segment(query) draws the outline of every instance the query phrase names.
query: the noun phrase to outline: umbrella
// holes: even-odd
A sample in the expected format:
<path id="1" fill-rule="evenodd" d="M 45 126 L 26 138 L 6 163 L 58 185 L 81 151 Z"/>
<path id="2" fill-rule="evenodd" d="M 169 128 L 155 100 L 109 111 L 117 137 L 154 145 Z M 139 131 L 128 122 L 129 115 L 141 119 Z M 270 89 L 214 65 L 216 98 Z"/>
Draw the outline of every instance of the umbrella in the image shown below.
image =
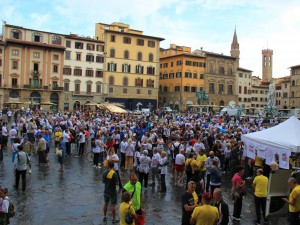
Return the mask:
<path id="1" fill-rule="evenodd" d="M 127 113 L 127 111 L 119 107 L 114 104 L 108 103 L 101 103 L 103 104 L 98 104 L 98 107 L 102 108 L 114 113 Z"/>
<path id="2" fill-rule="evenodd" d="M 91 103 L 86 103 L 85 106 L 97 106 L 99 104 L 95 103 L 89 102 Z"/>
<path id="3" fill-rule="evenodd" d="M 57 104 L 50 102 L 41 102 L 40 105 L 57 105 Z"/>
<path id="4" fill-rule="evenodd" d="M 29 105 L 40 105 L 40 103 L 37 103 L 33 101 L 29 101 L 27 102 L 21 103 L 26 105 L 28 104 Z"/>

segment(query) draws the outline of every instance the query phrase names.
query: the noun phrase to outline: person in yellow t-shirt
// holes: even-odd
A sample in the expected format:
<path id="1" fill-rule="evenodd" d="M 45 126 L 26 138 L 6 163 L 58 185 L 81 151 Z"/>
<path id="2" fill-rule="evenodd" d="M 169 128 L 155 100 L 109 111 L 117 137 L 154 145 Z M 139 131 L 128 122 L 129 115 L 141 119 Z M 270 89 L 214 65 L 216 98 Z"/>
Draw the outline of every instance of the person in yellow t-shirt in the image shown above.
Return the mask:
<path id="1" fill-rule="evenodd" d="M 285 198 L 283 198 L 283 201 L 287 202 L 289 205 L 289 211 L 290 221 L 290 225 L 299 225 L 300 206 L 300 185 L 297 184 L 297 180 L 293 177 L 288 180 L 288 184 L 292 191 L 291 192 L 289 196 L 289 199 Z"/>
<path id="2" fill-rule="evenodd" d="M 217 224 L 219 217 L 218 209 L 215 207 L 210 205 L 211 203 L 212 198 L 210 193 L 209 192 L 205 192 L 207 193 L 202 194 L 202 206 L 199 206 L 195 208 L 192 214 L 190 221 L 191 224 L 202 225 L 213 225 Z"/>
<path id="3" fill-rule="evenodd" d="M 203 149 L 200 149 L 199 153 L 196 159 L 198 163 L 198 168 L 200 169 L 202 178 L 204 179 L 205 177 L 206 167 L 204 165 L 207 159 L 207 158 L 206 154 L 205 154 Z"/>
<path id="4" fill-rule="evenodd" d="M 130 204 L 131 198 L 131 194 L 128 192 L 124 192 L 122 195 L 121 199 L 121 203 L 119 209 L 120 221 L 120 225 L 127 225 L 126 220 L 125 222 L 125 217 L 128 212 L 132 215 L 135 220 L 136 218 L 136 214 L 134 209 Z M 134 220 L 133 223 L 130 225 L 135 225 L 135 224 Z"/>
<path id="5" fill-rule="evenodd" d="M 254 191 L 255 206 L 257 219 L 255 220 L 256 224 L 260 224 L 261 212 L 262 209 L 263 213 L 264 222 L 267 223 L 267 220 L 265 216 L 266 208 L 266 200 L 268 188 L 268 179 L 267 177 L 263 175 L 263 171 L 262 169 L 258 169 L 256 175 L 253 182 Z"/>
<path id="6" fill-rule="evenodd" d="M 60 137 L 62 136 L 62 132 L 61 132 L 60 128 L 56 128 L 55 131 L 54 136 L 55 134 L 55 147 L 57 147 L 60 141 Z"/>

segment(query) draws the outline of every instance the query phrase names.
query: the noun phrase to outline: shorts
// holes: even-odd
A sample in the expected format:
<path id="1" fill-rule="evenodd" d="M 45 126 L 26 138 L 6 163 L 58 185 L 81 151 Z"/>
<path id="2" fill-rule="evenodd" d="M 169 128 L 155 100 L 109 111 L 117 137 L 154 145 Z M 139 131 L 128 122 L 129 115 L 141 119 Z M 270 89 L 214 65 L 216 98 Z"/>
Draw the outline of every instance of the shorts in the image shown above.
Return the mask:
<path id="1" fill-rule="evenodd" d="M 110 201 L 112 205 L 116 205 L 117 203 L 117 195 L 112 196 L 110 195 L 104 194 L 104 200 L 107 205 Z"/>
<path id="2" fill-rule="evenodd" d="M 185 169 L 185 165 L 177 165 L 176 163 L 175 168 L 175 170 L 178 171 L 184 171 Z"/>

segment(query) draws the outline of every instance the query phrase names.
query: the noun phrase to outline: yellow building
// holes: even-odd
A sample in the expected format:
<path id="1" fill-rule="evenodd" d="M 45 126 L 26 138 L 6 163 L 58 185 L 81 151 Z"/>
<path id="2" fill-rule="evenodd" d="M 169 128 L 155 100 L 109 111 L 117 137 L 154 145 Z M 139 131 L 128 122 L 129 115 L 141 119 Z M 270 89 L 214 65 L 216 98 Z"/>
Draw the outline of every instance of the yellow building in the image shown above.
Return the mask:
<path id="1" fill-rule="evenodd" d="M 63 72 L 64 56 L 63 35 L 59 34 L 41 31 L 5 24 L 2 29 L 3 33 L 3 40 L 6 44 L 5 48 L 3 77 L 1 81 L 2 85 L 3 98 L 1 100 L 2 104 L 12 98 L 18 98 L 23 102 L 30 102 L 24 107 L 27 107 L 34 104 L 39 107 L 41 103 L 50 102 L 54 103 L 62 108 L 63 104 L 59 99 L 63 93 Z"/>
<path id="2" fill-rule="evenodd" d="M 190 105 L 198 105 L 198 100 L 196 94 L 199 91 L 204 88 L 205 59 L 206 58 L 202 55 L 191 53 L 191 47 L 177 46 L 175 44 L 171 44 L 169 49 L 161 49 L 160 54 L 160 69 L 159 92 L 159 106 L 169 106 L 173 109 L 182 111 L 186 109 Z"/>
<path id="3" fill-rule="evenodd" d="M 131 110 L 143 108 L 157 108 L 159 69 L 159 57 L 160 41 L 165 40 L 162 38 L 144 35 L 142 31 L 131 29 L 129 25 L 121 23 L 115 23 L 109 24 L 97 23 L 95 29 L 95 38 L 105 42 L 105 46 L 104 50 L 105 54 L 104 61 L 104 73 L 103 82 L 108 84 L 108 92 L 105 101 L 121 103 L 127 108 Z"/>

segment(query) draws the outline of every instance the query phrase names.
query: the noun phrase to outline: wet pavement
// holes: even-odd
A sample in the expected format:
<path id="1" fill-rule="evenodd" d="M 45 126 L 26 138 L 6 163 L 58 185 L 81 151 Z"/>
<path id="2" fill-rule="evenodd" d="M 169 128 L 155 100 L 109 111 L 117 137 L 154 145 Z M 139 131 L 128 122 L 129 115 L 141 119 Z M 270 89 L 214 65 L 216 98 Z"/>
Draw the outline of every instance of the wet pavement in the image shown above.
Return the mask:
<path id="1" fill-rule="evenodd" d="M 32 156 L 32 174 L 27 174 L 27 189 L 25 195 L 19 190 L 17 191 L 13 189 L 14 178 L 13 171 L 13 166 L 10 156 L 6 156 L 3 163 L 0 167 L 0 186 L 8 187 L 9 191 L 8 197 L 15 203 L 16 211 L 16 216 L 10 220 L 12 225 L 77 225 L 81 224 L 88 225 L 101 225 L 103 216 L 102 207 L 104 203 L 103 194 L 104 186 L 101 181 L 103 169 L 96 169 L 92 167 L 92 163 L 83 158 L 76 159 L 73 155 L 65 161 L 65 173 L 58 172 L 59 166 L 55 156 L 53 147 L 50 153 L 50 167 L 37 166 L 37 156 Z M 181 224 L 181 207 L 180 198 L 185 189 L 171 186 L 172 180 L 167 174 L 167 194 L 159 194 L 156 187 L 148 186 L 148 191 L 143 191 L 143 200 L 147 214 L 146 225 L 164 224 L 177 225 Z M 234 222 L 231 224 L 253 224 L 255 217 L 254 201 L 251 188 L 249 183 L 248 193 L 243 204 L 242 217 L 241 222 Z M 230 188 L 229 179 L 224 175 L 221 187 L 224 191 L 224 197 L 230 208 L 230 214 L 232 214 L 233 208 L 233 204 L 229 197 Z M 286 216 L 269 219 L 269 224 L 276 225 L 283 225 L 288 224 Z M 129 173 L 123 172 L 121 178 L 123 183 L 127 182 Z M 112 224 L 111 219 L 111 214 L 108 214 L 108 224 Z M 5 153 L 9 155 L 9 150 Z M 119 194 L 118 203 L 121 195 Z"/>

